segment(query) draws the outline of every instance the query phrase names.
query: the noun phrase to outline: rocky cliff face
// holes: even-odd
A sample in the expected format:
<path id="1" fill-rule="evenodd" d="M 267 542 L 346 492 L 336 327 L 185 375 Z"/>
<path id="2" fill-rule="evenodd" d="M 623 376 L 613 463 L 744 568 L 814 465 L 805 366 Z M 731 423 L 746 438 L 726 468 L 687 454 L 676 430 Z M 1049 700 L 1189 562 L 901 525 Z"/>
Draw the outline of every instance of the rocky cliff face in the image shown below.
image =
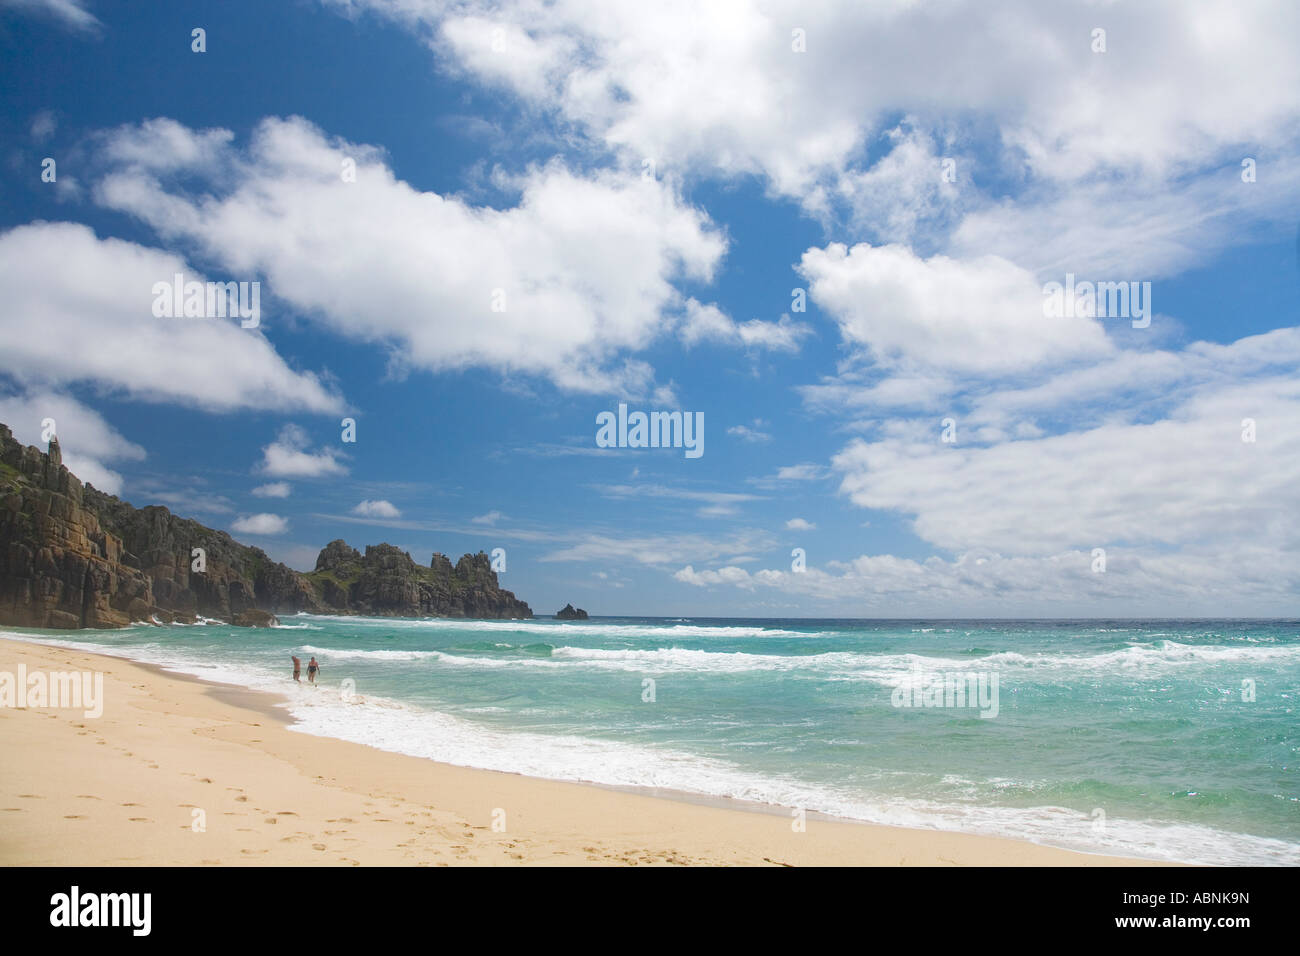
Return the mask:
<path id="1" fill-rule="evenodd" d="M 527 604 L 500 588 L 485 554 L 463 556 L 454 569 L 447 558 L 436 553 L 429 569 L 417 567 L 408 554 L 386 544 L 368 547 L 364 556 L 339 540 L 322 550 L 314 572 L 304 575 L 272 560 L 260 549 L 239 544 L 227 534 L 174 515 L 160 505 L 140 509 L 81 483 L 62 463 L 58 443 L 52 440 L 48 454 L 15 441 L 9 428 L 0 424 L 0 625 L 52 628 L 119 627 L 138 621 L 194 621 L 198 615 L 230 621 L 266 620 L 252 611 L 506 618 L 532 616 Z M 202 549 L 202 567 L 196 566 L 195 549 Z"/>
<path id="2" fill-rule="evenodd" d="M 7 426 L 0 425 L 0 623 L 46 628 L 118 627 L 146 616 L 155 605 L 151 578 L 125 559 L 121 538 L 103 528 L 93 507 L 86 505 L 83 484 L 63 465 L 57 442 L 51 442 L 49 454 L 16 442 Z"/>

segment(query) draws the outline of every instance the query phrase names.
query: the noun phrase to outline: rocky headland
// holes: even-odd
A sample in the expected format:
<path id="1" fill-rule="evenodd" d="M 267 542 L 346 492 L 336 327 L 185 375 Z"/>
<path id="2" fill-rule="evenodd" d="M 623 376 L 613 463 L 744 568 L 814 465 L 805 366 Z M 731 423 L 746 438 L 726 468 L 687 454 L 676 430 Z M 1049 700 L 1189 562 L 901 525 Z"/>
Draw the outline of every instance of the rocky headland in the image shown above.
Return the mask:
<path id="1" fill-rule="evenodd" d="M 135 622 L 188 623 L 206 617 L 251 627 L 275 623 L 274 614 L 315 613 L 410 617 L 532 618 L 530 607 L 500 586 L 486 553 L 464 554 L 454 566 L 446 556 L 435 552 L 429 567 L 418 566 L 408 553 L 387 544 L 368 546 L 363 554 L 337 539 L 321 550 L 314 571 L 303 574 L 270 559 L 263 550 L 237 543 L 229 534 L 177 516 L 161 505 L 138 508 L 81 482 L 62 462 L 58 442 L 52 439 L 47 452 L 17 442 L 8 427 L 0 423 L 0 625 L 69 629 L 122 627 Z"/>

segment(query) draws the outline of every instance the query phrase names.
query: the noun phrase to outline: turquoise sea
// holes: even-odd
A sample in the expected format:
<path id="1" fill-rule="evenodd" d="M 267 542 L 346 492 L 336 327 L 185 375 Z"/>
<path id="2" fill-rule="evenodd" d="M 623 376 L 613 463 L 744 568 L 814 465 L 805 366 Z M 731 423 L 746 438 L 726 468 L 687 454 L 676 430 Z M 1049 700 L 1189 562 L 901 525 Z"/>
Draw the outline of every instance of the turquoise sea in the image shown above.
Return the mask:
<path id="1" fill-rule="evenodd" d="M 214 624 L 92 632 L 7 631 L 4 635 L 104 651 L 211 679 L 286 693 L 296 729 L 451 763 L 546 777 L 741 799 L 857 820 L 1001 835 L 1069 848 L 1198 863 L 1300 865 L 1300 622 L 1207 620 L 906 621 L 600 618 L 584 622 L 404 620 L 299 615 L 263 631 Z M 901 699 L 919 702 L 933 675 L 969 673 L 997 679 L 996 717 L 969 706 L 896 706 Z M 306 685 L 305 665 L 313 654 L 323 666 L 317 687 Z M 303 684 L 291 682 L 291 653 L 304 660 Z"/>

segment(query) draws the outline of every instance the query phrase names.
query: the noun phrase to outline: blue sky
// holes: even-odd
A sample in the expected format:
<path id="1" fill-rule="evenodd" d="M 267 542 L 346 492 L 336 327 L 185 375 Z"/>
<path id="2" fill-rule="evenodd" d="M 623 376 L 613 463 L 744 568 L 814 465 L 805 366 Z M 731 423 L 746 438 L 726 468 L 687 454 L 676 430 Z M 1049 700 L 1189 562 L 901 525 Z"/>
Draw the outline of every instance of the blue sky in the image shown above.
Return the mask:
<path id="1" fill-rule="evenodd" d="M 432 551 L 506 550 L 504 584 L 545 614 L 571 601 L 596 613 L 751 616 L 1295 615 L 1300 607 L 1300 202 L 1300 14 L 1287 4 L 997 4 L 794 4 L 439 3 L 428 0 L 116 5 L 90 0 L 0 1 L 0 152 L 7 188 L 0 193 L 0 417 L 32 444 L 53 417 L 67 460 L 82 477 L 138 505 L 162 503 L 307 570 L 326 541 L 394 542 L 425 563 Z M 706 451 L 596 447 L 596 415 L 619 406 L 704 413 Z M 151 287 L 179 271 L 196 280 L 260 282 L 261 321 L 153 316 Z M 1069 274 L 1088 281 L 1150 283 L 1150 326 L 1116 316 L 1045 317 L 1042 287 Z M 342 419 L 356 419 L 357 442 L 342 442 Z"/>

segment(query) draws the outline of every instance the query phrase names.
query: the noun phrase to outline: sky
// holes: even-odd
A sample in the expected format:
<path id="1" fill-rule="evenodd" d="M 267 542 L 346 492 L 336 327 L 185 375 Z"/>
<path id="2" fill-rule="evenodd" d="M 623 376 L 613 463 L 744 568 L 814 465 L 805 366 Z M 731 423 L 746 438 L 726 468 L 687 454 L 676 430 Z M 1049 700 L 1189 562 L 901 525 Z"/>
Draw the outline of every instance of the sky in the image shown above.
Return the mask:
<path id="1" fill-rule="evenodd" d="M 110 3 L 105 0 L 0 0 L 0 420 L 33 445 L 52 427 L 75 474 L 137 506 L 162 504 L 307 571 L 328 540 L 395 544 L 426 565 L 432 553 L 495 552 L 503 585 L 546 615 L 570 602 L 595 614 L 758 617 L 947 617 L 1300 616 L 1300 5 L 1289 2 L 699 2 L 335 0 Z M 702 443 L 659 448 L 599 440 L 598 421 L 620 408 L 702 421 Z M 174 276 L 187 283 L 246 283 L 245 315 L 175 312 Z"/>

